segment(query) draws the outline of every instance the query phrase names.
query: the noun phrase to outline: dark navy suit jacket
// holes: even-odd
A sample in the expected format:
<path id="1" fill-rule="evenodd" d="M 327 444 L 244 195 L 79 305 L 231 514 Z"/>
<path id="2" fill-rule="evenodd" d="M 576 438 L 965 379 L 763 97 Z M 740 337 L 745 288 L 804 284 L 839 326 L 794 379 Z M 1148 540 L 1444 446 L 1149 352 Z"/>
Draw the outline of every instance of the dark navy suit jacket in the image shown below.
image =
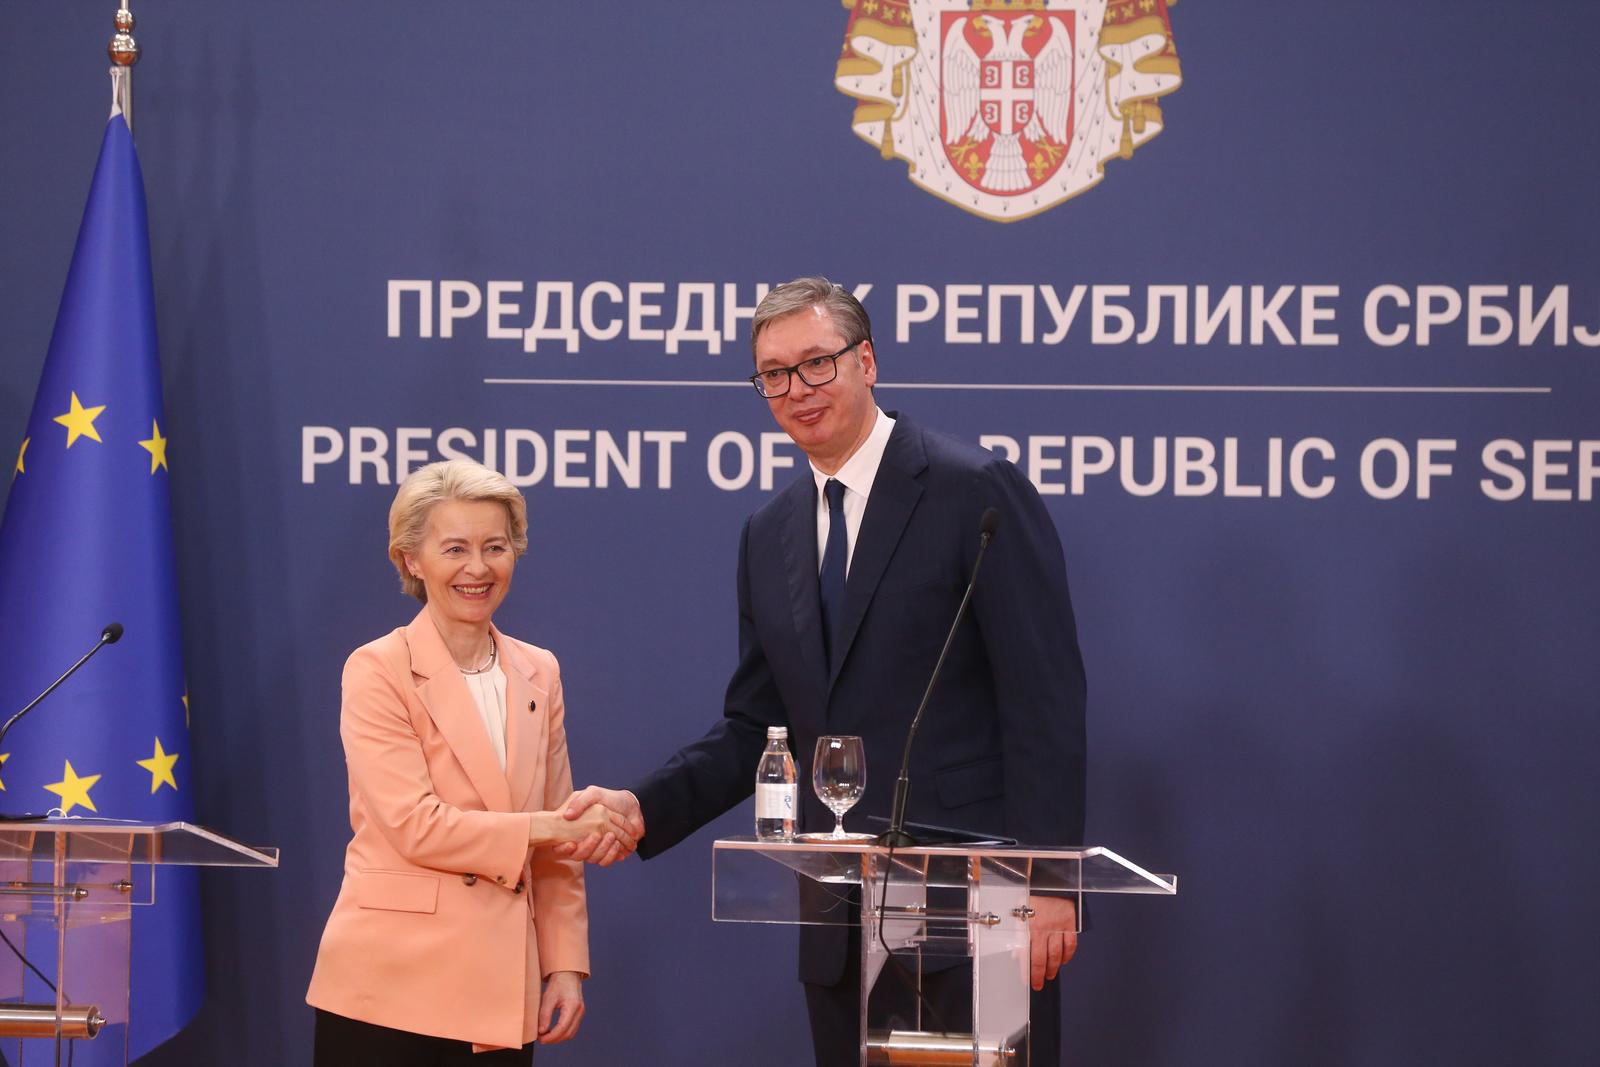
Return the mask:
<path id="1" fill-rule="evenodd" d="M 862 736 L 868 765 L 867 793 L 848 818 L 853 829 L 866 829 L 866 815 L 888 816 L 906 735 L 971 572 L 985 508 L 999 509 L 1000 525 L 981 568 L 978 586 L 929 705 L 911 756 L 909 820 L 1009 835 L 1031 845 L 1083 844 L 1085 801 L 1085 680 L 1058 534 L 1035 489 L 1013 464 L 983 449 L 922 429 L 898 415 L 868 500 L 848 573 L 840 647 L 830 673 L 821 633 L 815 479 L 807 473 L 750 516 L 743 531 L 738 564 L 739 663 L 726 692 L 723 718 L 636 787 L 647 827 L 638 851 L 648 859 L 752 795 L 755 769 L 769 725 L 786 725 L 800 774 L 801 830 L 831 830 L 833 819 L 810 789 L 811 758 L 817 736 L 848 733 Z M 843 928 L 803 927 L 800 968 L 802 980 L 831 985 L 841 978 L 849 961 Z"/>

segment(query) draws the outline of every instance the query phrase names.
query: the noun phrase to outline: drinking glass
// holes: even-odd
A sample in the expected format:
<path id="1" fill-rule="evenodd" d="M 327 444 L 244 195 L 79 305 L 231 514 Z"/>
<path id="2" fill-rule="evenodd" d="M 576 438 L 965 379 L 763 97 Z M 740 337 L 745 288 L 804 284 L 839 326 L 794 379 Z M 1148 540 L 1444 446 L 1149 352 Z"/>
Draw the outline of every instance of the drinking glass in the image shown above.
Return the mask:
<path id="1" fill-rule="evenodd" d="M 849 840 L 858 835 L 847 834 L 843 827 L 843 815 L 860 800 L 866 785 L 866 769 L 862 739 L 858 736 L 823 736 L 818 738 L 813 759 L 813 785 L 817 796 L 836 817 L 836 826 L 830 836 L 831 840 Z"/>

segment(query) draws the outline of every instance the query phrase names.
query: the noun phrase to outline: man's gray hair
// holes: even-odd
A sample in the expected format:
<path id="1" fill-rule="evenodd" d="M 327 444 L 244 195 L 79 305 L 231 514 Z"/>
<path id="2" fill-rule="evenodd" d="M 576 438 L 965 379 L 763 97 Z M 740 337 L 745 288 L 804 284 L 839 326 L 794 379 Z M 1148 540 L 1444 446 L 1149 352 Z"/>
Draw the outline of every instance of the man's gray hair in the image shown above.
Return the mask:
<path id="1" fill-rule="evenodd" d="M 752 319 L 751 334 L 752 353 L 763 329 L 773 321 L 820 305 L 828 313 L 846 344 L 852 345 L 872 338 L 870 318 L 861 304 L 849 291 L 821 276 L 805 276 L 780 285 L 773 289 L 760 301 Z"/>

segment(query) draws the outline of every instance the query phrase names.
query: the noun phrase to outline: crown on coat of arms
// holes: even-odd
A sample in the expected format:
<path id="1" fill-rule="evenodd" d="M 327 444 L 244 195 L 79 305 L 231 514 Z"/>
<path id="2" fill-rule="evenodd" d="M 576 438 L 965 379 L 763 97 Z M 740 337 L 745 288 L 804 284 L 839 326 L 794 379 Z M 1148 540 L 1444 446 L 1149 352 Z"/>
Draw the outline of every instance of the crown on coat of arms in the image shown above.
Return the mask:
<path id="1" fill-rule="evenodd" d="M 971 11 L 984 11 L 1013 12 L 1024 11 L 1042 11 L 1046 9 L 1047 0 L 971 0 Z"/>

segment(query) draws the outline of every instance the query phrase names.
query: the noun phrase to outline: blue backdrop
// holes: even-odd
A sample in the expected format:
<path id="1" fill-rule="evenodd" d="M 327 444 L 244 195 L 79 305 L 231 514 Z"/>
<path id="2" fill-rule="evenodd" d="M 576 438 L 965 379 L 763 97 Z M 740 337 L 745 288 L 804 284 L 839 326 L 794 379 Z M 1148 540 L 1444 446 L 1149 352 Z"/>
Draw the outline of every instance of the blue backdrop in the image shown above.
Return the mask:
<path id="1" fill-rule="evenodd" d="M 209 995 L 195 1024 L 145 1063 L 305 1063 L 311 1018 L 301 999 L 348 835 L 337 725 L 339 668 L 348 650 L 410 618 L 383 547 L 395 475 L 450 450 L 494 461 L 528 483 L 532 543 L 500 621 L 562 658 L 577 779 L 618 785 L 650 769 L 715 716 L 734 651 L 733 565 L 740 519 L 796 470 L 761 401 L 735 383 L 748 373 L 747 318 L 759 285 L 819 271 L 865 293 L 879 342 L 882 405 L 1014 454 L 1043 488 L 1065 543 L 1090 686 L 1090 838 L 1182 880 L 1179 897 L 1107 902 L 1064 979 L 1071 1063 L 1584 1063 L 1600 1043 L 1596 910 L 1600 666 L 1597 182 L 1600 14 L 1581 3 L 1172 4 L 1168 47 L 1161 3 L 1052 2 L 1008 61 L 1014 17 L 930 2 L 590 4 L 144 0 L 134 119 L 148 195 L 192 724 L 194 802 L 201 822 L 284 851 L 278 872 L 208 872 L 202 880 Z M 808 1063 L 789 933 L 709 922 L 709 840 L 749 829 L 740 810 L 660 860 L 590 874 L 594 959 L 585 1032 L 541 1063 Z M 111 2 L 8 4 L 0 44 L 0 440 L 21 443 L 109 104 L 104 55 Z M 963 48 L 1002 81 L 969 127 L 955 57 Z M 1023 190 L 996 189 L 1004 140 L 1036 113 L 1047 129 L 1020 140 Z M 1073 101 L 1063 129 L 1048 73 L 1051 42 L 1066 42 Z"/>

